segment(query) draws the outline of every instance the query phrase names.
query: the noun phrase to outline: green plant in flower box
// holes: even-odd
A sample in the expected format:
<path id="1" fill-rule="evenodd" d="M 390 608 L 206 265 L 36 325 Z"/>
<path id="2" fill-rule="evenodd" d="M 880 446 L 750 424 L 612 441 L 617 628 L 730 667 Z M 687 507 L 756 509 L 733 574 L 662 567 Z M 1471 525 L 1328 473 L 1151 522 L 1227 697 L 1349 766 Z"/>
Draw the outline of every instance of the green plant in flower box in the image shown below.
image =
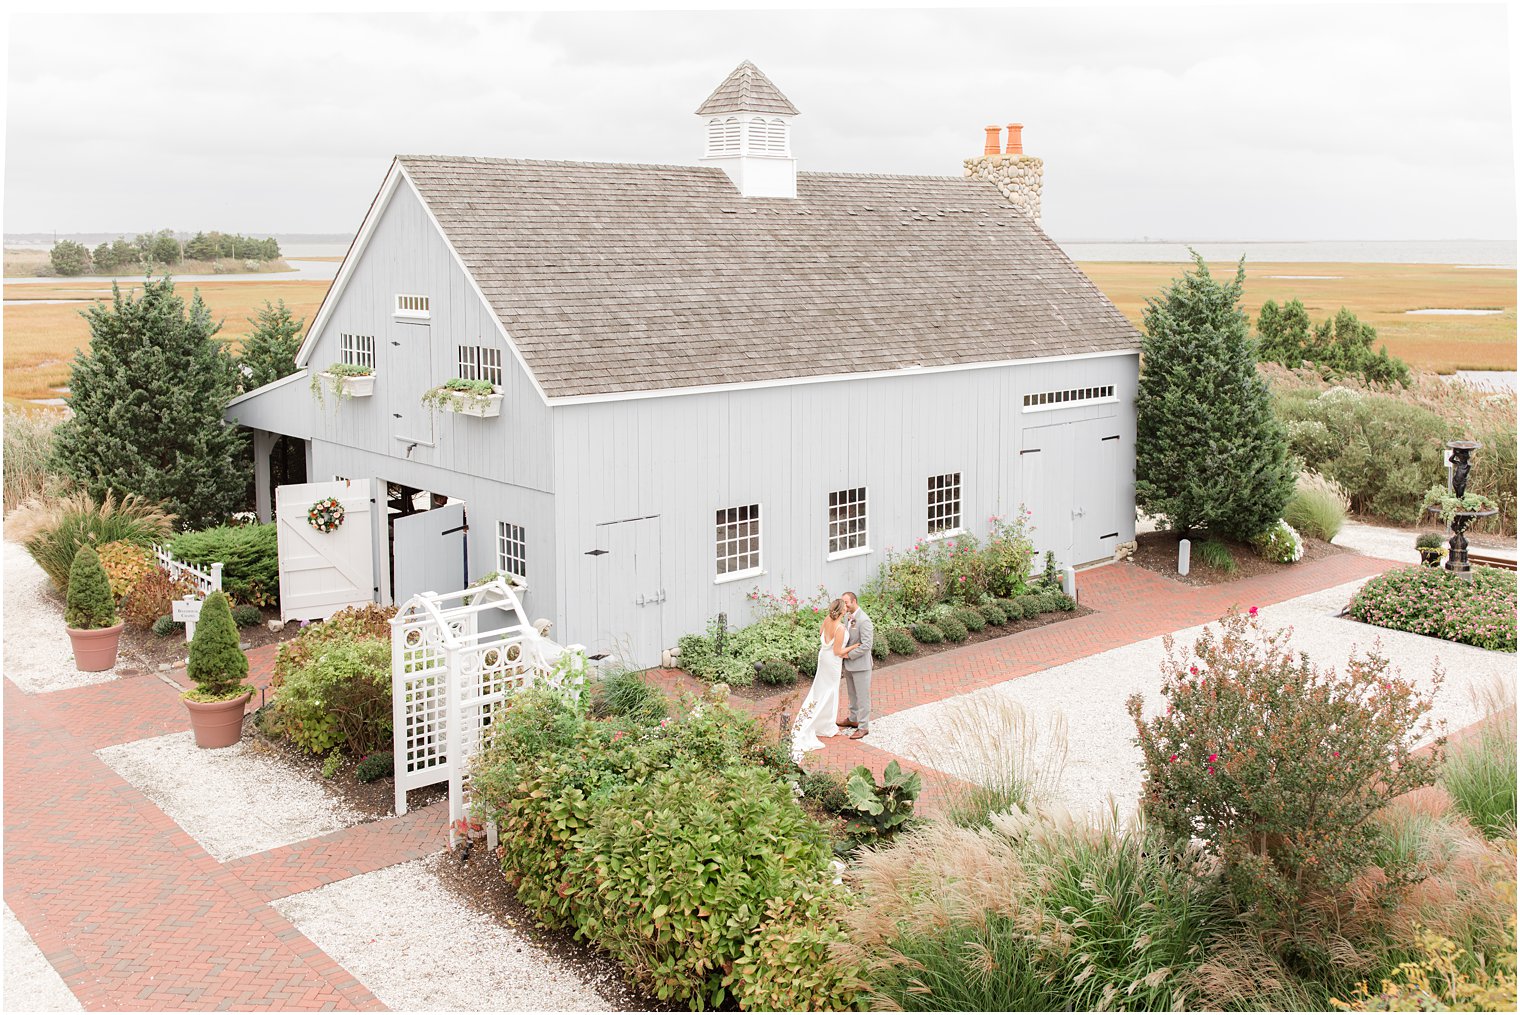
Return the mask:
<path id="1" fill-rule="evenodd" d="M 1497 510 L 1497 506 L 1491 498 L 1470 491 L 1460 498 L 1456 497 L 1445 486 L 1437 484 L 1431 487 L 1427 492 L 1422 504 L 1422 511 L 1436 510 L 1443 523 L 1450 525 L 1458 513 L 1479 513 Z"/>

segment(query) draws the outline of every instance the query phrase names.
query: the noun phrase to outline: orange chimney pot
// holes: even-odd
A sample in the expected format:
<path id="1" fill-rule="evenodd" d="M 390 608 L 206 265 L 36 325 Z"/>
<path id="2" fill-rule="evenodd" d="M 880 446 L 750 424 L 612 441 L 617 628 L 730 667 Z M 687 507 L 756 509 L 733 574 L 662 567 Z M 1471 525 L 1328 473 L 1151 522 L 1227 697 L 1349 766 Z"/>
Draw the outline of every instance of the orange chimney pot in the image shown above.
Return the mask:
<path id="1" fill-rule="evenodd" d="M 1023 155 L 1022 134 L 1023 125 L 1019 123 L 1012 123 L 1007 126 L 1008 133 L 1006 155 Z"/>
<path id="2" fill-rule="evenodd" d="M 996 155 L 1000 154 L 1001 140 L 1001 127 L 994 125 L 990 125 L 985 128 L 986 136 L 984 148 L 984 155 Z"/>

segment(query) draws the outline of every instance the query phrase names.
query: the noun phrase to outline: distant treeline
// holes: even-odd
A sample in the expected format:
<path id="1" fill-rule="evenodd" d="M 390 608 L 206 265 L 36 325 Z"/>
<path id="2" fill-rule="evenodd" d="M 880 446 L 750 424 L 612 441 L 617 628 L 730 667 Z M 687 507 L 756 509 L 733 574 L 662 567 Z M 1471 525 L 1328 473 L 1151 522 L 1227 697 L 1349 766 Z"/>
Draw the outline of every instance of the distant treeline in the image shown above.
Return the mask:
<path id="1" fill-rule="evenodd" d="M 139 234 L 130 240 L 120 237 L 110 242 L 102 242 L 92 251 L 83 244 L 69 240 L 60 240 L 53 246 L 50 255 L 52 273 L 62 276 L 116 272 L 156 266 L 174 266 L 183 260 L 214 261 L 223 258 L 234 258 L 249 261 L 264 261 L 280 259 L 282 253 L 274 237 L 258 238 L 215 231 L 198 233 L 188 240 L 181 241 L 168 229 L 153 233 Z"/>

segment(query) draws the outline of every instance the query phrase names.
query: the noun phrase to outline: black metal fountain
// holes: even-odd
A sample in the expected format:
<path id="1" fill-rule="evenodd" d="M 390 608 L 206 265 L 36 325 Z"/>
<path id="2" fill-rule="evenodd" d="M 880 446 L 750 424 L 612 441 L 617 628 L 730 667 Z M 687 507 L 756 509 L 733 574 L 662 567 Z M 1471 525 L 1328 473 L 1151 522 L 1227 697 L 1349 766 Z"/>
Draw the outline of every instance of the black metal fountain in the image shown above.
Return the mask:
<path id="1" fill-rule="evenodd" d="M 1445 568 L 1450 572 L 1470 581 L 1472 577 L 1465 531 L 1473 520 L 1494 515 L 1498 510 L 1491 508 L 1479 510 L 1460 510 L 1453 512 L 1449 524 L 1452 535 L 1448 543 L 1449 549 Z M 1451 452 L 1451 487 L 1453 495 L 1459 499 L 1465 496 L 1471 464 L 1470 455 L 1481 448 L 1481 443 L 1476 441 L 1450 441 L 1446 446 Z M 1443 510 L 1440 504 L 1430 506 L 1430 511 L 1439 515 Z"/>

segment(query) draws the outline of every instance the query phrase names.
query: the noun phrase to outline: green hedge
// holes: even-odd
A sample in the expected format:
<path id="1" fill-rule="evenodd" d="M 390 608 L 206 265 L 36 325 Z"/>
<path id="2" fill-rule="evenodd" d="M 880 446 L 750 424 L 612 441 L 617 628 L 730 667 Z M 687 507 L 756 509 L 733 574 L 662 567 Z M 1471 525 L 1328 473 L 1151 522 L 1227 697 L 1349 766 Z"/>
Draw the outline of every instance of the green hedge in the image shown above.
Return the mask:
<path id="1" fill-rule="evenodd" d="M 564 928 L 615 957 L 638 985 L 660 999 L 696 1009 L 731 1005 L 782 1010 L 836 1009 L 852 1005 L 858 988 L 852 972 L 832 966 L 825 945 L 839 936 L 829 837 L 797 804 L 786 762 L 755 721 L 719 704 L 706 701 L 658 724 L 624 716 L 605 721 L 589 720 L 547 690 L 528 690 L 514 697 L 473 770 L 477 815 L 500 825 L 503 869 L 521 902 L 549 926 Z"/>
<path id="2" fill-rule="evenodd" d="M 278 553 L 275 523 L 257 525 L 223 526 L 182 534 L 172 541 L 169 548 L 175 557 L 201 569 L 220 561 L 223 565 L 223 588 L 234 601 L 256 606 L 279 605 Z"/>

